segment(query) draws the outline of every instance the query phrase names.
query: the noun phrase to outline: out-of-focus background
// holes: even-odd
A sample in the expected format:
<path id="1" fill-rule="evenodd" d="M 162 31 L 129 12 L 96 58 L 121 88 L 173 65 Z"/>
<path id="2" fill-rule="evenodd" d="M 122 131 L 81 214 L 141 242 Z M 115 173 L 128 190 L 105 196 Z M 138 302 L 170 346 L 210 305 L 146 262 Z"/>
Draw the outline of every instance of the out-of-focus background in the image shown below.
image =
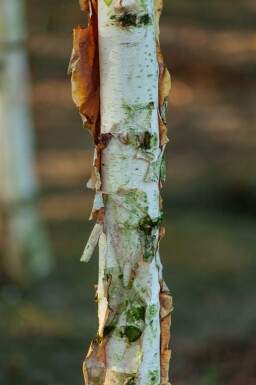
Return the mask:
<path id="1" fill-rule="evenodd" d="M 173 79 L 170 107 L 168 113 L 170 143 L 167 150 L 168 179 L 163 191 L 167 235 L 161 243 L 162 258 L 165 266 L 165 278 L 174 296 L 174 306 L 171 347 L 173 351 L 170 374 L 172 385 L 256 385 L 256 308 L 255 301 L 256 279 L 256 132 L 256 70 L 256 3 L 252 0 L 222 1 L 204 0 L 167 0 L 161 26 L 162 48 Z M 83 385 L 81 363 L 97 328 L 97 307 L 94 301 L 94 285 L 97 281 L 97 255 L 88 265 L 80 264 L 79 259 L 93 225 L 88 220 L 94 193 L 86 189 L 86 182 L 90 175 L 93 152 L 93 145 L 90 135 L 83 130 L 80 118 L 70 97 L 70 81 L 66 74 L 72 46 L 72 28 L 79 23 L 86 25 L 86 20 L 79 8 L 77 0 L 27 0 L 27 13 L 29 28 L 28 48 L 32 77 L 32 91 L 36 141 L 37 168 L 41 183 L 40 210 L 48 226 L 56 260 L 56 267 L 45 280 L 23 288 L 12 282 L 2 272 L 0 292 L 1 300 L 0 337 L 1 385 Z"/>

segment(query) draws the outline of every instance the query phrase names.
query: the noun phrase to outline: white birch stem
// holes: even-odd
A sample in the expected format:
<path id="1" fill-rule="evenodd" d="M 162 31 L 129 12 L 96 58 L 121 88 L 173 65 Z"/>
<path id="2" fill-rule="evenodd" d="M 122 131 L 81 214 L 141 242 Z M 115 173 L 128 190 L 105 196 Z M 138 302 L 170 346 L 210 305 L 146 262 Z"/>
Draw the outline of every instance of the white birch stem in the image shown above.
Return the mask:
<path id="1" fill-rule="evenodd" d="M 163 64 L 159 62 L 159 47 L 155 19 L 158 23 L 161 2 L 152 0 L 102 0 L 85 2 L 81 0 L 82 6 L 88 6 L 91 18 L 95 18 L 95 9 L 98 9 L 98 31 L 100 78 L 100 101 L 101 121 L 100 134 L 98 138 L 96 119 L 91 119 L 85 102 L 88 92 L 84 91 L 84 97 L 78 96 L 79 82 L 79 71 L 82 79 L 84 69 L 82 43 L 86 46 L 86 35 L 91 49 L 92 21 L 87 31 L 75 30 L 75 41 L 71 64 L 74 100 L 83 116 L 84 124 L 91 129 L 97 148 L 97 157 L 94 161 L 94 169 L 89 185 L 96 187 L 97 195 L 104 194 L 104 213 L 100 204 L 93 211 L 92 216 L 99 214 L 98 221 L 103 224 L 103 231 L 99 240 L 99 277 L 97 293 L 98 303 L 99 329 L 97 337 L 92 343 L 84 365 L 85 384 L 92 385 L 168 385 L 170 312 L 172 308 L 171 299 L 167 288 L 162 280 L 162 266 L 159 254 L 159 241 L 165 233 L 160 226 L 162 216 L 160 190 L 163 165 L 163 156 L 166 140 L 161 139 L 160 112 L 164 115 L 163 94 L 159 88 L 159 80 L 163 75 L 165 82 L 165 94 L 169 84 L 169 78 Z M 91 182 L 98 180 L 97 185 Z"/>
<path id="2" fill-rule="evenodd" d="M 35 206 L 35 201 L 39 188 L 35 168 L 33 126 L 31 114 L 30 95 L 30 81 L 27 55 L 25 47 L 27 33 L 26 29 L 24 0 L 1 0 L 0 7 L 0 121 L 0 176 L 1 180 L 0 205 L 5 214 L 6 221 L 5 225 L 7 235 L 4 262 L 6 273 L 16 280 L 21 280 L 25 279 L 32 280 L 36 278 L 45 276 L 51 269 L 53 265 L 47 232 Z"/>

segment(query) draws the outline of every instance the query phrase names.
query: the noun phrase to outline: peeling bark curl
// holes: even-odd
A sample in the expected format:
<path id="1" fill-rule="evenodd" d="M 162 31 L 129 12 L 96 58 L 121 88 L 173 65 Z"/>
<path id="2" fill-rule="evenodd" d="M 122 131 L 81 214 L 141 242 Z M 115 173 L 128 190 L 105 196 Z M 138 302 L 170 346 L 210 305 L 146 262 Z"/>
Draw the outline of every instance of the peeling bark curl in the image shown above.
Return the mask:
<path id="1" fill-rule="evenodd" d="M 97 0 L 80 0 L 80 5 L 82 10 L 86 10 L 90 11 L 89 24 L 86 29 L 79 25 L 77 27 L 73 32 L 73 50 L 69 67 L 69 73 L 71 73 L 72 83 L 72 93 L 73 99 L 81 115 L 83 121 L 84 127 L 89 129 L 94 139 L 95 144 L 98 144 L 100 132 L 100 87 L 99 64 L 98 35 Z"/>
<path id="2" fill-rule="evenodd" d="M 159 38 L 160 34 L 159 26 L 159 22 L 163 7 L 164 0 L 155 0 L 155 24 L 156 42 L 157 56 L 159 68 L 159 118 L 160 138 L 160 142 L 162 146 L 168 142 L 167 131 L 167 124 L 165 114 L 166 109 L 168 104 L 169 94 L 171 87 L 171 79 L 170 74 L 167 68 L 161 51 Z"/>
<path id="3" fill-rule="evenodd" d="M 170 335 L 171 319 L 171 313 L 173 309 L 173 305 L 172 298 L 170 294 L 168 289 L 162 280 L 161 285 L 160 298 L 160 309 L 161 331 L 161 385 L 169 385 L 169 364 L 171 356 L 171 351 L 169 348 Z"/>

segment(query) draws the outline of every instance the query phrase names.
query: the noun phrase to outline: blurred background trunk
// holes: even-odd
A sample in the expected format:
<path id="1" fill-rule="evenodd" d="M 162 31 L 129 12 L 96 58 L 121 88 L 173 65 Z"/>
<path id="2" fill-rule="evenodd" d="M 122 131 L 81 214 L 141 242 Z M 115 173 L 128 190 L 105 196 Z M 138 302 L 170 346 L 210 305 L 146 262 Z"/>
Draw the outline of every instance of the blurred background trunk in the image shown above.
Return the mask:
<path id="1" fill-rule="evenodd" d="M 39 186 L 35 168 L 35 146 L 31 105 L 30 74 L 26 49 L 27 31 L 24 0 L 1 0 L 0 7 L 0 175 L 1 183 L 0 194 L 1 228 L 3 263 L 4 272 L 9 278 L 21 283 L 32 281 L 47 275 L 53 266 L 52 254 L 46 228 L 40 216 L 37 205 L 37 197 L 39 190 Z"/>

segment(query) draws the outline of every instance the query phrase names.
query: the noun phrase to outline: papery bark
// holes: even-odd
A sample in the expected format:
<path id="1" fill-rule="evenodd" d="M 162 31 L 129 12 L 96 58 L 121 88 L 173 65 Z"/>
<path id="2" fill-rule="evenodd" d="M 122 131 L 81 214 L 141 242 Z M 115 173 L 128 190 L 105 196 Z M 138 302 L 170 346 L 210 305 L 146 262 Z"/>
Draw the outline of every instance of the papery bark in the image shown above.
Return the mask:
<path id="1" fill-rule="evenodd" d="M 85 45 L 78 50 L 80 27 L 74 30 L 74 47 L 71 63 L 73 90 L 73 97 L 80 112 L 84 99 L 88 102 L 88 111 L 82 113 L 84 121 L 88 122 L 96 145 L 92 175 L 88 185 L 96 190 L 91 218 L 96 217 L 96 225 L 85 249 L 82 260 L 87 261 L 92 257 L 92 249 L 99 238 L 99 278 L 97 289 L 99 328 L 97 336 L 93 341 L 83 366 L 85 381 L 87 385 L 168 385 L 170 322 L 170 315 L 172 308 L 172 298 L 162 276 L 162 266 L 159 253 L 159 244 L 165 232 L 161 225 L 162 217 L 162 200 L 160 194 L 160 189 L 165 176 L 164 152 L 167 141 L 167 134 L 165 114 L 170 87 L 170 77 L 160 49 L 158 24 L 162 6 L 162 0 L 110 0 L 86 1 L 80 0 L 81 9 L 89 11 L 90 20 L 88 28 L 83 31 L 83 36 L 89 34 L 97 14 L 98 24 L 93 26 L 97 31 L 98 49 L 93 49 L 89 39 Z M 95 110 L 95 95 L 99 95 L 100 107 L 100 130 L 92 128 L 89 114 Z M 98 68 L 91 65 L 98 51 L 99 77 L 95 74 L 84 79 L 83 74 L 92 72 Z M 100 79 L 99 93 L 94 81 L 96 77 Z M 78 89 L 81 97 L 75 96 Z M 83 61 L 84 56 L 88 58 L 87 62 Z M 94 95 L 90 100 L 90 94 Z"/>

